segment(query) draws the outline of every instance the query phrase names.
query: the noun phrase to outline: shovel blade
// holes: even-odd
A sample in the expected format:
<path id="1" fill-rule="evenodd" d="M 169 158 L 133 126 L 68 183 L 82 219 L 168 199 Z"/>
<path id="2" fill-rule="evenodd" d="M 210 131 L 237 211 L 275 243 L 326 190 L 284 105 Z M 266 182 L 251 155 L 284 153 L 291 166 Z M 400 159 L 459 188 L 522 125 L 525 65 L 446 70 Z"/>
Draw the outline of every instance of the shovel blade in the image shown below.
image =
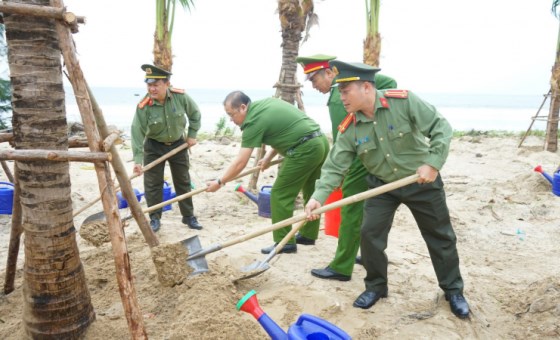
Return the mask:
<path id="1" fill-rule="evenodd" d="M 92 223 L 105 222 L 106 220 L 105 212 L 104 211 L 100 211 L 100 212 L 93 214 L 87 217 L 82 223 L 82 225 L 84 225 Z"/>
<path id="2" fill-rule="evenodd" d="M 191 276 L 197 275 L 209 271 L 207 262 L 204 256 L 200 256 L 193 259 L 187 260 L 187 264 L 194 270 L 190 275 Z M 194 236 L 181 241 L 182 245 L 187 249 L 189 255 L 196 253 L 202 249 L 198 236 Z"/>

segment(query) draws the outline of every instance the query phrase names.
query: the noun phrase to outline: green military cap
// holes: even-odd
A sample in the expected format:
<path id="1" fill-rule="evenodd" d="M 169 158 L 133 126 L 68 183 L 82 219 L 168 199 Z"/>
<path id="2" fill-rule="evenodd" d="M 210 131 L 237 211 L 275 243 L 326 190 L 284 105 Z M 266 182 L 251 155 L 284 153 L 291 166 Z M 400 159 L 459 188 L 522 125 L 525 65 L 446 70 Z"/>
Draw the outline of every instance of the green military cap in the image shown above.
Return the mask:
<path id="1" fill-rule="evenodd" d="M 333 56 L 321 54 L 317 54 L 307 57 L 301 56 L 296 58 L 296 62 L 300 63 L 303 68 L 305 74 L 307 75 L 306 80 L 310 79 L 316 72 L 322 69 L 329 69 L 329 61 L 336 59 L 336 56 Z"/>
<path id="2" fill-rule="evenodd" d="M 162 68 L 153 65 L 147 64 L 142 64 L 141 69 L 145 71 L 145 82 L 149 84 L 154 82 L 158 80 L 159 79 L 168 79 L 172 74 L 172 73 Z"/>
<path id="3" fill-rule="evenodd" d="M 380 71 L 380 68 L 376 68 L 366 64 L 357 62 L 351 63 L 343 62 L 338 60 L 330 61 L 330 66 L 335 73 L 337 74 L 335 80 L 336 83 L 355 81 L 359 80 L 364 81 L 369 81 L 375 83 L 374 77 L 377 72 Z"/>

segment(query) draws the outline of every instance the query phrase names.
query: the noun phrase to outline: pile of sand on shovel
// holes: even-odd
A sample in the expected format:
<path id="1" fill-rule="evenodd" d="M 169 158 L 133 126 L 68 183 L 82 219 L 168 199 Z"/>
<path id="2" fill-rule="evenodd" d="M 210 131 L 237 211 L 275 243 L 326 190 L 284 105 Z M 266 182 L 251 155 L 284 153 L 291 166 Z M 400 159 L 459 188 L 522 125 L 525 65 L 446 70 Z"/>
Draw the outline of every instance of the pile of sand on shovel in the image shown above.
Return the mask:
<path id="1" fill-rule="evenodd" d="M 79 232 L 81 238 L 89 242 L 95 246 L 98 247 L 105 243 L 110 242 L 110 237 L 107 224 L 105 221 L 95 221 L 93 222 L 85 223 L 81 225 Z"/>
<path id="2" fill-rule="evenodd" d="M 173 244 L 161 244 L 152 248 L 151 251 L 152 260 L 156 268 L 158 280 L 163 286 L 172 287 L 179 284 L 182 284 L 186 277 L 194 270 L 187 263 L 188 251 L 183 245 L 179 243 Z"/>

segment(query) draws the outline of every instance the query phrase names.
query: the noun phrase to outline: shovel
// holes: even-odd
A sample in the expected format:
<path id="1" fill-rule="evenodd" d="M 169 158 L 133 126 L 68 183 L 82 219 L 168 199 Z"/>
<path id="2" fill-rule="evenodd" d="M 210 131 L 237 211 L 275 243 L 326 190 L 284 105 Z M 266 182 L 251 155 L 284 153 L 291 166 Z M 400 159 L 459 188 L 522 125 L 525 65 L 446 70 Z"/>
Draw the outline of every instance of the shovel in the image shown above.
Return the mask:
<path id="1" fill-rule="evenodd" d="M 142 210 L 143 213 L 148 213 L 154 211 L 167 205 L 173 203 L 177 202 L 190 197 L 199 193 L 206 191 L 207 187 L 204 187 L 181 195 L 167 201 L 149 207 Z M 82 223 L 82 224 L 96 223 L 104 221 L 106 219 L 104 210 L 87 217 Z M 251 174 L 260 170 L 259 166 L 254 167 L 244 171 L 234 178 L 234 180 L 245 176 Z M 270 165 L 274 165 L 279 163 L 284 159 L 278 159 L 271 162 L 270 161 Z M 130 215 L 122 219 L 124 221 L 131 219 L 133 215 Z"/>
<path id="2" fill-rule="evenodd" d="M 259 275 L 270 268 L 269 262 L 286 244 L 302 227 L 306 224 L 307 220 L 303 220 L 285 236 L 271 252 L 267 256 L 263 261 L 256 261 L 253 263 L 242 268 L 241 267 L 241 271 L 247 273 L 236 279 L 233 281 L 236 282 L 242 280 L 251 278 Z"/>
<path id="3" fill-rule="evenodd" d="M 207 254 L 218 251 L 222 249 L 245 241 L 292 224 L 307 219 L 307 215 L 304 213 L 278 222 L 264 228 L 222 243 L 214 244 L 205 249 L 201 248 L 200 243 L 197 236 L 186 239 L 181 242 L 188 250 L 190 254 L 187 259 L 187 263 L 194 269 L 194 272 L 204 271 L 208 271 L 207 263 L 204 257 Z M 414 174 L 391 183 L 356 194 L 343 199 L 321 207 L 312 211 L 312 214 L 319 214 L 381 194 L 413 183 L 417 181 L 419 177 L 417 174 Z"/>

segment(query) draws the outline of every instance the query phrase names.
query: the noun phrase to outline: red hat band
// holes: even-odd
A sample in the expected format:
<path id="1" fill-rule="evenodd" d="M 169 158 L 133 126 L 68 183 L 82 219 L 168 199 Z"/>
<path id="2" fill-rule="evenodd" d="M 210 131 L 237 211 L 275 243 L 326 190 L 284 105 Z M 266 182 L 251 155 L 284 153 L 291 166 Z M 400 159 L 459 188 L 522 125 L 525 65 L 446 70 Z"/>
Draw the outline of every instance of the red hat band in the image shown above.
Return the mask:
<path id="1" fill-rule="evenodd" d="M 322 69 L 329 68 L 329 62 L 327 61 L 322 61 L 318 62 L 310 63 L 304 66 L 304 74 L 306 74 Z"/>

